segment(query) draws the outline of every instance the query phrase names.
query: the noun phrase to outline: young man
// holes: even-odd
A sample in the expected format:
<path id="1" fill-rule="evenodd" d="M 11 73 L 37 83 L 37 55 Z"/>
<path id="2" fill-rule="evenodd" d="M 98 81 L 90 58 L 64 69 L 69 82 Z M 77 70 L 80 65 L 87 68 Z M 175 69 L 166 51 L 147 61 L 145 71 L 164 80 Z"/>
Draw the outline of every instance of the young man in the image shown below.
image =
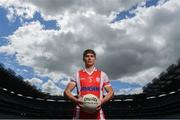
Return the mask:
<path id="1" fill-rule="evenodd" d="M 65 97 L 66 96 L 72 101 L 76 104 L 76 110 L 75 108 L 73 119 L 105 119 L 104 116 L 104 114 L 101 107 L 104 103 L 108 102 L 113 97 L 114 93 L 109 81 L 109 79 L 106 74 L 102 71 L 96 68 L 95 69 L 96 54 L 93 50 L 89 49 L 88 49 L 84 51 L 83 55 L 83 59 L 85 66 L 85 68 L 75 73 L 74 77 L 71 80 L 67 86 L 64 92 Z M 82 98 L 85 95 L 90 93 L 98 97 L 99 98 L 101 102 L 100 103 L 97 107 L 96 110 L 98 112 L 92 113 L 87 113 L 82 110 L 83 105 Z M 71 92 L 76 86 L 77 88 L 77 90 L 78 98 L 74 97 Z M 105 89 L 107 93 L 104 98 L 103 95 L 103 89 Z"/>

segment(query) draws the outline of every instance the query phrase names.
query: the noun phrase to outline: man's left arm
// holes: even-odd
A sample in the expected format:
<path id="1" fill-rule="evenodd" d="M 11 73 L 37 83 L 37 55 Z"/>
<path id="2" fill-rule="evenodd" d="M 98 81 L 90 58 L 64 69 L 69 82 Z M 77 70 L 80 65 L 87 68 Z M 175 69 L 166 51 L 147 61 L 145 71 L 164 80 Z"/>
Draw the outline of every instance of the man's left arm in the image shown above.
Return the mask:
<path id="1" fill-rule="evenodd" d="M 107 93 L 104 98 L 99 101 L 101 101 L 99 105 L 97 106 L 96 110 L 99 111 L 100 110 L 102 105 L 109 101 L 113 98 L 114 94 L 112 87 L 108 85 L 104 86 L 104 87 Z"/>
<path id="2" fill-rule="evenodd" d="M 102 105 L 112 99 L 114 95 L 114 90 L 113 92 L 112 86 L 107 85 L 105 86 L 104 87 L 107 93 L 103 99 L 101 101 L 101 105 Z"/>

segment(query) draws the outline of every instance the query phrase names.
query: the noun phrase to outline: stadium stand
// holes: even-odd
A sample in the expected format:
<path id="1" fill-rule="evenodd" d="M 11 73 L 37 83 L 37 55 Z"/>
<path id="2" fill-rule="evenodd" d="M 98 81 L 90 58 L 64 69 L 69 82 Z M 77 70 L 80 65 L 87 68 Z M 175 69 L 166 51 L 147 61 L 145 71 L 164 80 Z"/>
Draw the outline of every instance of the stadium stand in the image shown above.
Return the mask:
<path id="1" fill-rule="evenodd" d="M 143 87 L 143 93 L 139 94 L 129 95 L 116 95 L 110 102 L 103 106 L 104 111 L 107 119 L 128 119 L 132 118 L 139 119 L 144 118 L 142 119 L 148 118 L 155 119 L 153 118 L 159 119 L 159 118 L 163 119 L 167 119 L 171 118 L 178 119 L 180 118 L 180 82 L 180 58 L 176 64 L 171 65 L 157 77 L 153 79 L 150 83 Z M 4 65 L 0 63 L 0 118 L 10 119 L 11 118 L 35 118 L 40 119 L 45 118 L 51 119 L 51 118 L 55 119 L 59 118 L 64 119 L 71 119 L 73 111 L 74 104 L 62 96 L 52 96 L 48 94 L 43 93 L 39 91 L 34 87 L 27 83 L 22 80 L 24 79 L 20 76 L 17 76 L 13 70 L 9 69 L 5 69 Z"/>

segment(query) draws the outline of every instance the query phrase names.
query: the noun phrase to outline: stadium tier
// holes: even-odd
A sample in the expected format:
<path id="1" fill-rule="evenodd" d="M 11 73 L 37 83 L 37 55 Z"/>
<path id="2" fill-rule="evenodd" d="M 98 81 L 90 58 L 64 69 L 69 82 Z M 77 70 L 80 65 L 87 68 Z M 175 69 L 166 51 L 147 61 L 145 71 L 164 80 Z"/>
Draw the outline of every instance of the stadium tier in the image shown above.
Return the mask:
<path id="1" fill-rule="evenodd" d="M 152 80 L 152 82 L 143 87 L 143 93 L 134 95 L 117 95 L 108 103 L 103 106 L 104 111 L 107 118 L 112 119 L 116 119 L 127 118 L 125 119 L 133 118 L 137 119 L 144 118 L 149 118 L 153 119 L 154 118 L 159 119 L 157 118 L 165 119 L 174 118 L 179 119 L 180 117 L 180 60 L 178 60 L 176 64 L 171 65 L 163 72 L 157 77 Z M 71 119 L 74 107 L 74 104 L 62 96 L 51 96 L 47 94 L 42 93 L 23 81 L 23 79 L 21 76 L 17 76 L 15 72 L 10 69 L 5 69 L 3 65 L 4 64 L 0 64 L 0 93 L 1 91 L 0 98 L 0 118 L 10 119 L 11 118 L 37 118 L 39 119 L 46 118 L 52 119 L 50 118 L 56 119 L 60 118 L 65 119 Z"/>

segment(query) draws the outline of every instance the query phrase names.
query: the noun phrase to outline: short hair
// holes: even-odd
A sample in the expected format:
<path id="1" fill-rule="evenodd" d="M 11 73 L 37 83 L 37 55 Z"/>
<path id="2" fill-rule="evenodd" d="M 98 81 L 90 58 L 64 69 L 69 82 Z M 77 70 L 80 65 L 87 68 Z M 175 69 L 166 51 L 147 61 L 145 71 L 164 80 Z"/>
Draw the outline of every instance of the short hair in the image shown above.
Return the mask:
<path id="1" fill-rule="evenodd" d="M 88 53 L 89 53 L 93 54 L 95 57 L 96 59 L 96 54 L 94 50 L 90 49 L 86 49 L 83 53 L 83 61 L 85 57 Z"/>

